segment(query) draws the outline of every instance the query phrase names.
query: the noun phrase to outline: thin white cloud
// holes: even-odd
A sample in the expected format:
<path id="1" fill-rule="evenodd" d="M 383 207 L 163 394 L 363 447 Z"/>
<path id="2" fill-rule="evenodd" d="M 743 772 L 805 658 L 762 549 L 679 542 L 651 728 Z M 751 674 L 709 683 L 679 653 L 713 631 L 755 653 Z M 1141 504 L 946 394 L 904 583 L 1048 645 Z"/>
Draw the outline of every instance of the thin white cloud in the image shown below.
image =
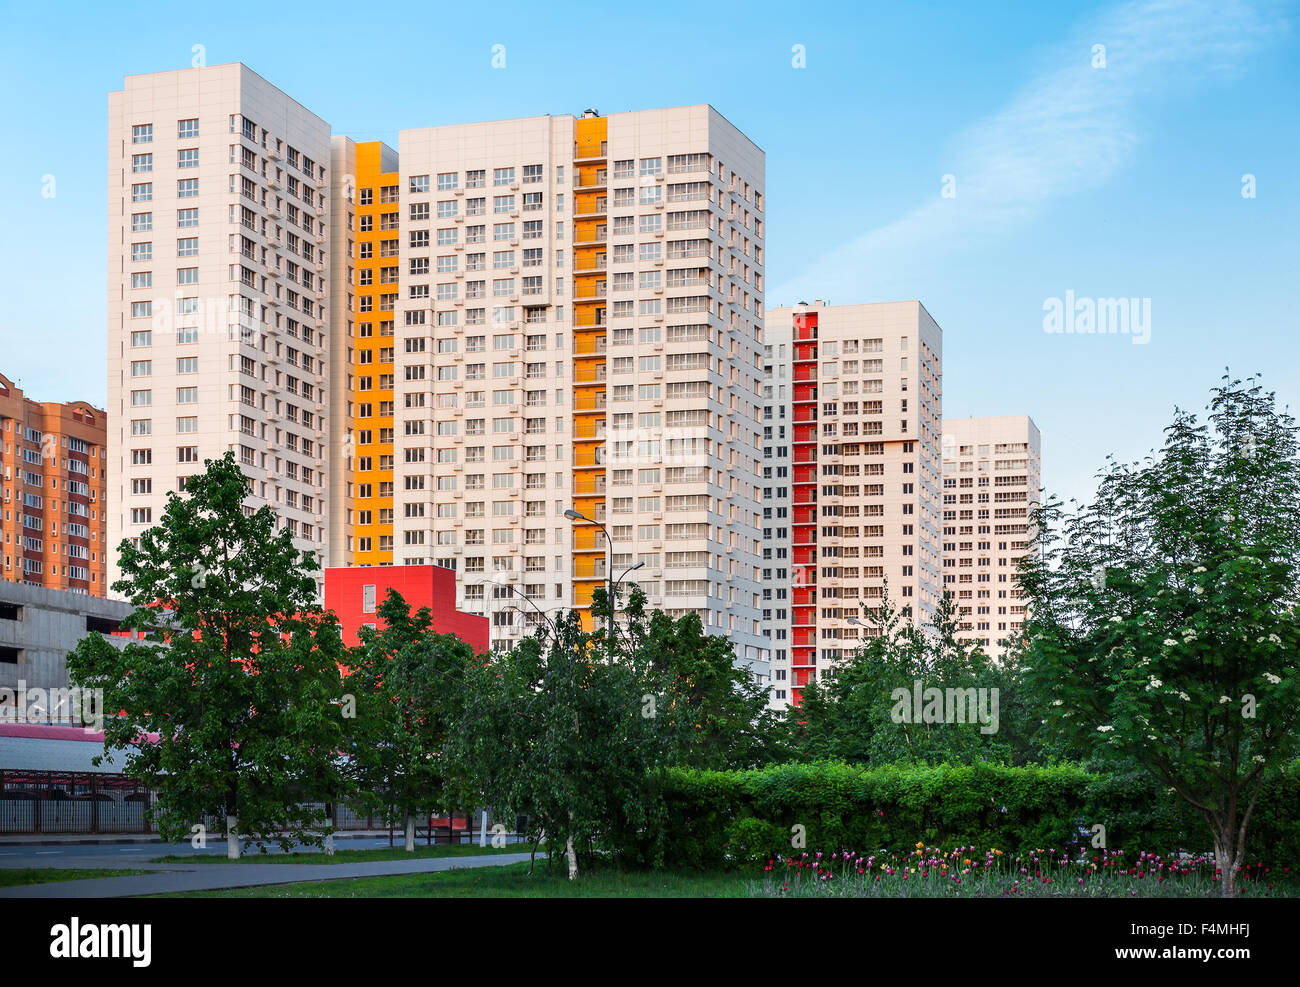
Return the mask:
<path id="1" fill-rule="evenodd" d="M 935 174 L 935 195 L 900 218 L 828 251 L 767 295 L 773 303 L 786 304 L 803 297 L 831 298 L 844 302 L 887 299 L 940 254 L 977 245 L 1026 223 L 1048 202 L 1103 183 L 1132 158 L 1140 137 L 1136 108 L 1141 101 L 1211 75 L 1236 72 L 1246 56 L 1266 41 L 1279 22 L 1248 0 L 1149 0 L 1121 5 L 1079 27 L 1071 40 L 1044 54 L 1044 63 L 1054 65 L 1024 86 L 1001 111 L 964 130 L 952 141 L 951 166 L 940 169 L 956 177 L 956 198 L 940 197 L 940 174 Z M 1092 67 L 1093 46 L 1105 45 L 1105 68 Z"/>

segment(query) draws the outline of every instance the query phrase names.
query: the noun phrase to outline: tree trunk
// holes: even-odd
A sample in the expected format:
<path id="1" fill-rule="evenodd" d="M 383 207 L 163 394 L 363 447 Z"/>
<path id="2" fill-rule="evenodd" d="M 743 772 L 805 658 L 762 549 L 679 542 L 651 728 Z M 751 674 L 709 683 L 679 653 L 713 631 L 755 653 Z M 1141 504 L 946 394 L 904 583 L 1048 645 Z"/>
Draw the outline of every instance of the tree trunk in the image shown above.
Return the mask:
<path id="1" fill-rule="evenodd" d="M 1234 850 L 1234 834 L 1230 831 L 1225 832 L 1216 826 L 1214 832 L 1214 847 L 1216 864 L 1220 872 L 1220 896 L 1226 898 L 1235 897 L 1235 889 L 1237 870 L 1240 861 Z"/>
<path id="2" fill-rule="evenodd" d="M 570 881 L 576 879 L 578 871 L 577 857 L 572 834 L 573 814 L 570 810 L 568 817 L 569 821 L 568 833 L 566 839 L 566 854 L 568 862 L 568 875 Z"/>
<path id="3" fill-rule="evenodd" d="M 415 818 L 412 814 L 408 814 L 405 819 L 405 841 L 404 848 L 406 852 L 413 853 L 415 848 Z"/>
<path id="4" fill-rule="evenodd" d="M 240 844 L 237 831 L 237 816 L 232 814 L 227 814 L 226 819 L 227 853 L 228 859 L 232 860 L 236 860 L 240 858 Z"/>

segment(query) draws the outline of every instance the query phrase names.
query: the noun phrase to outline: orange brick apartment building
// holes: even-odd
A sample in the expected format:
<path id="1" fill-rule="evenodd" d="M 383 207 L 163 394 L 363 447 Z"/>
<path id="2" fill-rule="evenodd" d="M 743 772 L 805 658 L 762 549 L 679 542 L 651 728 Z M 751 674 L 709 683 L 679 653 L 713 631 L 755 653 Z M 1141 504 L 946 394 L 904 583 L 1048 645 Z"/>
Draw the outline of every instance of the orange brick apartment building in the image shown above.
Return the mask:
<path id="1" fill-rule="evenodd" d="M 105 461 L 106 413 L 84 402 L 41 402 L 30 399 L 4 375 L 0 374 L 0 548 L 3 554 L 2 579 L 99 596 L 106 596 L 105 569 L 106 522 L 104 465 Z"/>

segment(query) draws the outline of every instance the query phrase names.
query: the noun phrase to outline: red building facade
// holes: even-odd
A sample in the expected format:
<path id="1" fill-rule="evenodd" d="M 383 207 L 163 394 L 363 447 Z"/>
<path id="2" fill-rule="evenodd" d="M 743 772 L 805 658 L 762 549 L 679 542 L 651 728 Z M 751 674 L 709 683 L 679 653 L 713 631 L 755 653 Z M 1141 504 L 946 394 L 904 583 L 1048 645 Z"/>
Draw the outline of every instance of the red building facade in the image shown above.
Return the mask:
<path id="1" fill-rule="evenodd" d="M 324 569 L 324 607 L 336 614 L 340 622 L 344 644 L 352 647 L 359 643 L 358 632 L 363 625 L 378 626 L 377 610 L 392 589 L 400 594 L 414 611 L 427 606 L 432 613 L 435 632 L 455 634 L 480 652 L 489 650 L 489 620 L 485 617 L 458 611 L 455 606 L 456 590 L 454 569 L 431 565 L 334 567 Z"/>
<path id="2" fill-rule="evenodd" d="M 815 674 L 817 647 L 817 598 L 818 394 L 818 317 L 815 311 L 794 316 L 793 375 L 792 564 L 796 579 L 792 589 L 791 698 L 795 705 L 801 702 L 803 688 Z"/>

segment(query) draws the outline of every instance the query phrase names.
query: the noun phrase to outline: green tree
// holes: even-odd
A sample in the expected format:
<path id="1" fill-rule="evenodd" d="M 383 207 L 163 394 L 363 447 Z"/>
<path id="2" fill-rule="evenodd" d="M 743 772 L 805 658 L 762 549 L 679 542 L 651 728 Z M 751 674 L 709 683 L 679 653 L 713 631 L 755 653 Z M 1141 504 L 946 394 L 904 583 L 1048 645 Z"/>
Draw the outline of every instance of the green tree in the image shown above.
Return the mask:
<path id="1" fill-rule="evenodd" d="M 805 760 L 843 760 L 855 763 L 1013 761 L 1016 741 L 1007 736 L 1002 704 L 1015 690 L 1014 664 L 1004 669 L 990 660 L 978 644 L 958 638 L 960 615 L 951 594 L 943 594 L 929 627 L 916 625 L 909 610 L 892 604 L 886 585 L 878 607 L 862 607 L 862 623 L 870 632 L 858 649 L 823 678 L 804 687 L 801 706 L 789 711 L 788 719 L 800 757 Z M 913 708 L 918 682 L 923 700 L 927 690 L 939 690 L 945 698 L 944 717 L 932 718 Z M 959 700 L 965 722 L 948 722 L 945 703 L 949 690 L 954 690 L 954 713 Z M 973 715 L 982 712 L 989 722 L 979 723 Z"/>
<path id="2" fill-rule="evenodd" d="M 1212 393 L 1205 420 L 1177 410 L 1162 449 L 1137 465 L 1107 464 L 1092 502 L 1067 512 L 1054 500 L 1037 511 L 1037 551 L 1024 564 L 1021 579 L 1030 600 L 1024 675 L 1043 705 L 1041 715 L 1052 734 L 1085 751 L 1137 762 L 1195 807 L 1211 830 L 1224 896 L 1233 895 L 1252 813 L 1262 791 L 1297 750 L 1297 717 L 1300 710 L 1300 626 L 1295 607 L 1300 594 L 1300 469 L 1295 422 L 1254 382 L 1225 379 Z"/>
<path id="3" fill-rule="evenodd" d="M 336 621 L 317 604 L 313 554 L 298 552 L 287 529 L 276 530 L 276 514 L 268 506 L 246 513 L 247 482 L 230 453 L 187 480 L 184 495 L 170 494 L 159 524 L 142 532 L 138 545 L 124 539 L 118 550 L 122 577 L 112 586 L 136 607 L 121 626 L 144 634 L 118 650 L 96 633 L 84 639 L 68 657 L 70 677 L 81 687 L 103 690 L 105 708 L 124 712 L 105 723 L 105 752 L 128 747 L 123 772 L 152 786 L 159 793 L 155 819 L 164 838 L 177 841 L 214 815 L 223 818 L 230 857 L 238 857 L 241 834 L 265 847 L 267 842 L 321 844 L 326 827 L 323 811 L 311 804 L 338 793 L 336 762 L 341 743 L 339 664 L 345 653 Z"/>
<path id="4" fill-rule="evenodd" d="M 784 758 L 779 719 L 769 702 L 769 692 L 736 659 L 735 648 L 727 636 L 706 634 L 699 615 L 692 613 L 675 620 L 661 610 L 647 611 L 642 590 L 633 588 L 626 610 L 628 628 L 620 653 L 643 676 L 645 692 L 642 697 L 643 710 L 652 718 L 660 752 L 668 765 L 724 770 L 755 767 Z"/>
<path id="5" fill-rule="evenodd" d="M 378 629 L 362 628 L 360 645 L 350 651 L 346 688 L 355 701 L 355 716 L 350 722 L 350 742 L 345 772 L 354 787 L 356 803 L 403 825 L 406 851 L 414 852 L 416 816 L 437 809 L 452 810 L 463 791 L 458 763 L 447 754 L 460 720 L 468 667 L 476 660 L 472 646 L 454 635 L 434 633 L 432 613 L 426 606 L 413 614 L 408 603 L 394 590 L 377 609 Z"/>
<path id="6" fill-rule="evenodd" d="M 579 615 L 569 611 L 509 651 L 494 653 L 490 661 L 471 674 L 466 705 L 456 743 L 457 756 L 478 766 L 477 784 L 485 802 L 528 816 L 535 833 L 544 833 L 549 846 L 564 848 L 570 879 L 578 876 L 580 860 L 593 861 L 598 841 L 608 841 L 651 816 L 659 773 L 651 719 L 643 714 L 641 681 L 631 664 L 611 657 L 602 632 L 584 632 Z"/>

